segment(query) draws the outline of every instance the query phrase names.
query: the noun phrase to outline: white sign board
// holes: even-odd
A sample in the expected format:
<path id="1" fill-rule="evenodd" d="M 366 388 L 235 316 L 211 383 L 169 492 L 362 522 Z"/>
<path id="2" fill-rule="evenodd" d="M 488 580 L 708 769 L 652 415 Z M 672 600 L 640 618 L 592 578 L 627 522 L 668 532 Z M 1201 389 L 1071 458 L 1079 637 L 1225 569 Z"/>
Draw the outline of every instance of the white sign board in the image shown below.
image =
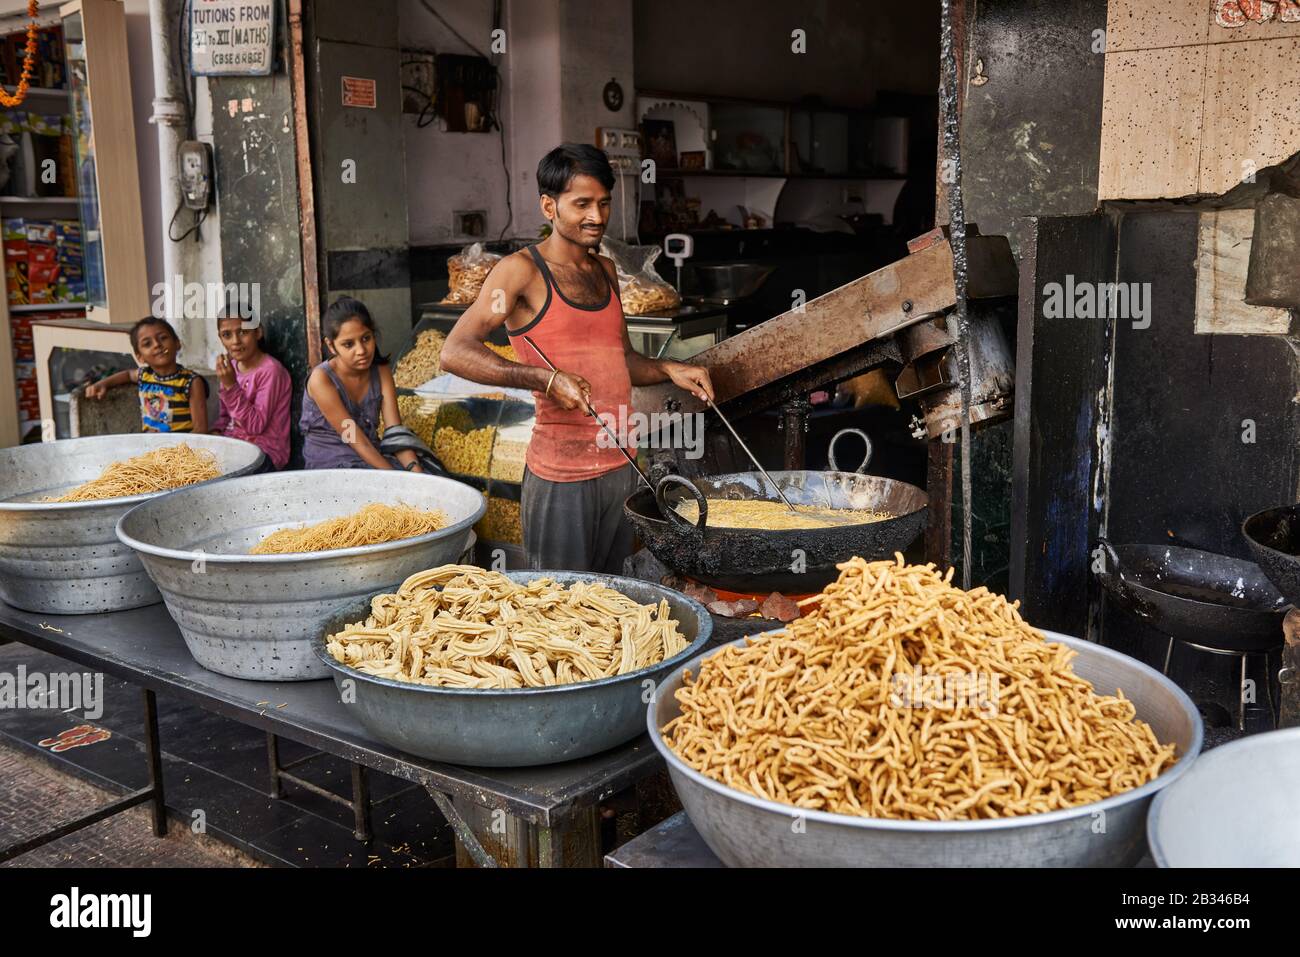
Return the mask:
<path id="1" fill-rule="evenodd" d="M 190 31 L 190 49 L 191 73 L 195 75 L 267 75 L 272 73 L 276 0 L 191 0 Z"/>

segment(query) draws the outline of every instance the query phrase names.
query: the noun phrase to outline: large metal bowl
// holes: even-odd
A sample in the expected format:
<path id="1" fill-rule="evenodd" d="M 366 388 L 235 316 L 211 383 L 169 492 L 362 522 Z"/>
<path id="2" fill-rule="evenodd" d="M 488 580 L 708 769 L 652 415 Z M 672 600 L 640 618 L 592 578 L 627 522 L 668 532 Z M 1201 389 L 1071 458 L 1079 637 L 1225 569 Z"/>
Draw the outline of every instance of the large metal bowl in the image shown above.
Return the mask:
<path id="1" fill-rule="evenodd" d="M 487 508 L 481 492 L 451 479 L 399 471 L 358 469 L 283 472 L 252 476 L 217 485 L 180 490 L 133 508 L 118 522 L 117 537 L 136 552 L 161 593 L 193 656 L 204 668 L 233 677 L 268 681 L 320 679 L 330 674 L 311 649 L 325 622 L 360 598 L 393 589 L 414 572 L 458 560 L 476 523 Z M 441 509 L 449 520 L 447 527 L 429 534 L 382 544 L 311 553 L 254 556 L 246 553 L 265 536 L 277 530 L 351 514 L 366 504 L 379 502 Z"/>
<path id="2" fill-rule="evenodd" d="M 166 494 L 162 492 L 85 502 L 49 503 L 39 500 L 58 495 L 99 476 L 108 464 L 183 442 L 196 449 L 213 452 L 224 479 L 251 473 L 260 468 L 266 456 L 252 443 L 220 436 L 176 433 L 137 433 L 72 439 L 0 449 L 0 599 L 13 606 L 33 612 L 52 614 L 87 614 L 119 611 L 154 604 L 162 599 L 134 552 L 119 542 L 113 530 L 124 513 L 141 502 Z"/>
<path id="3" fill-rule="evenodd" d="M 599 582 L 642 604 L 656 604 L 665 599 L 689 644 L 681 653 L 658 664 L 625 675 L 550 687 L 501 690 L 440 688 L 372 676 L 336 661 L 327 650 L 327 636 L 370 615 L 370 601 L 361 602 L 333 619 L 316 641 L 317 656 L 332 672 L 347 707 L 353 707 L 360 722 L 377 739 L 414 755 L 454 764 L 487 767 L 526 767 L 579 759 L 625 743 L 643 732 L 645 703 L 657 680 L 706 648 L 712 626 L 710 616 L 696 600 L 659 585 L 621 577 L 562 571 L 517 571 L 504 574 L 520 584 L 547 577 L 566 587 L 578 582 Z"/>
<path id="4" fill-rule="evenodd" d="M 1300 727 L 1252 735 L 1218 747 L 1201 756 L 1186 775 L 1156 796 L 1148 814 L 1147 835 L 1153 858 L 1160 867 L 1300 867 L 1300 828 L 1296 821 L 1296 797 L 1300 792 Z"/>
<path id="5" fill-rule="evenodd" d="M 712 650 L 673 672 L 658 688 L 647 712 L 651 738 L 668 764 L 670 777 L 691 821 L 713 852 L 728 866 L 763 867 L 808 866 L 931 867 L 1132 866 L 1145 852 L 1144 828 L 1147 809 L 1156 792 L 1178 780 L 1188 770 L 1202 746 L 1203 725 L 1195 705 L 1181 689 L 1153 669 L 1111 649 L 1051 632 L 1042 632 L 1049 640 L 1064 643 L 1079 653 L 1073 662 L 1074 671 L 1105 695 L 1121 688 L 1161 741 L 1177 744 L 1178 762 L 1157 779 L 1129 792 L 1079 807 L 1016 818 L 938 822 L 868 818 L 801 809 L 753 797 L 704 776 L 682 762 L 663 740 L 660 729 L 681 712 L 675 696 L 686 668 L 697 674 L 701 661 L 718 650 Z"/>

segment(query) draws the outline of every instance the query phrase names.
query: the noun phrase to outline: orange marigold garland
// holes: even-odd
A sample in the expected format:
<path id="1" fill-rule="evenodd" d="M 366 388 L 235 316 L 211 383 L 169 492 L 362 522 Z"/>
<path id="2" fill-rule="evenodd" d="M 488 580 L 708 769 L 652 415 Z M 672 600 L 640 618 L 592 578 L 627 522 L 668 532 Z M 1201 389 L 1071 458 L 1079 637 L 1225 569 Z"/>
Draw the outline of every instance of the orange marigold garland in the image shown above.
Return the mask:
<path id="1" fill-rule="evenodd" d="M 6 107 L 14 107 L 23 103 L 30 84 L 37 50 L 37 28 L 36 19 L 39 7 L 38 0 L 29 0 L 27 10 L 29 21 L 27 29 L 27 39 L 22 72 L 14 94 L 10 94 L 0 88 L 0 104 Z"/>

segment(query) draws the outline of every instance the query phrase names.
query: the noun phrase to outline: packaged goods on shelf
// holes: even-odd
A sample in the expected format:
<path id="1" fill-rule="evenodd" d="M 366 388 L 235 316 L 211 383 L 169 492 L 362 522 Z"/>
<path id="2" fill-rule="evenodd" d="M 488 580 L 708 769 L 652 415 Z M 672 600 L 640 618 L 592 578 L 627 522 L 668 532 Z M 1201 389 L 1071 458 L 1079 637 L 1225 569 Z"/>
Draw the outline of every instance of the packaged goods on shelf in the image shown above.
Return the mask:
<path id="1" fill-rule="evenodd" d="M 7 292 L 10 305 L 29 304 L 28 263 L 28 250 L 25 220 L 21 218 L 7 218 L 0 221 L 0 235 L 3 239 Z"/>
<path id="2" fill-rule="evenodd" d="M 33 304 L 49 304 L 57 302 L 57 292 L 59 272 L 57 242 L 57 230 L 53 222 L 28 220 L 26 224 L 28 272 L 28 301 Z"/>
<path id="3" fill-rule="evenodd" d="M 55 220 L 59 273 L 59 289 L 58 302 L 82 302 L 86 300 L 86 287 L 84 269 L 84 255 L 80 222 L 76 220 Z"/>
<path id="4" fill-rule="evenodd" d="M 34 346 L 32 330 L 32 314 L 24 312 L 10 313 L 10 332 L 13 351 L 15 360 L 22 361 L 34 361 Z"/>

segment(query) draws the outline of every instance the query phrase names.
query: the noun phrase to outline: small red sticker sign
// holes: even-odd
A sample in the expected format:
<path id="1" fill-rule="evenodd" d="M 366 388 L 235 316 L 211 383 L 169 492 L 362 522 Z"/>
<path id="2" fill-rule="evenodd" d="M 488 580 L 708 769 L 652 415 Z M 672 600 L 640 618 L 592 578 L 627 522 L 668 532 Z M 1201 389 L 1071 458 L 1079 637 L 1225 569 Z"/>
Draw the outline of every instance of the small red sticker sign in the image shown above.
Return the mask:
<path id="1" fill-rule="evenodd" d="M 376 109 L 376 80 L 368 78 L 362 78 L 342 76 L 342 106 Z"/>

